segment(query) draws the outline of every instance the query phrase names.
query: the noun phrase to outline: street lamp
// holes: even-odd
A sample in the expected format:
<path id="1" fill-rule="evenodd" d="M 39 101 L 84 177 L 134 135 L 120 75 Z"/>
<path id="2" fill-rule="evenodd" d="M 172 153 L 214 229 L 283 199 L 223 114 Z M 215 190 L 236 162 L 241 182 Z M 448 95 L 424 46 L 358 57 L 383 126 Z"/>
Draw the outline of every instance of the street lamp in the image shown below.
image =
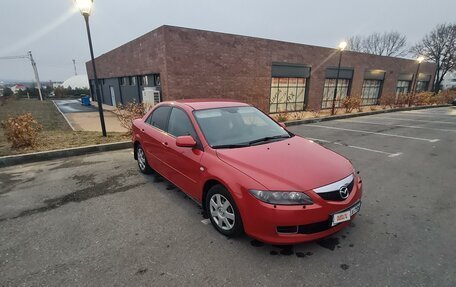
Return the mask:
<path id="1" fill-rule="evenodd" d="M 419 73 L 420 66 L 423 61 L 425 58 L 423 56 L 419 56 L 416 60 L 418 64 L 417 67 L 416 73 L 414 79 L 413 87 L 412 92 L 412 97 L 409 97 L 408 106 L 410 106 L 412 101 L 412 98 L 414 98 L 416 93 L 416 89 Z"/>
<path id="2" fill-rule="evenodd" d="M 342 53 L 346 47 L 347 46 L 347 42 L 343 41 L 341 42 L 340 42 L 338 46 L 339 54 L 339 60 L 338 65 L 337 74 L 334 92 L 332 104 L 331 115 L 334 115 L 335 111 L 335 105 L 337 94 L 337 90 L 340 73 L 341 61 L 342 57 Z"/>
<path id="3" fill-rule="evenodd" d="M 93 0 L 75 0 L 75 3 L 78 8 L 83 16 L 85 20 L 86 26 L 89 45 L 92 65 L 95 82 L 96 91 L 98 107 L 101 125 L 102 133 L 103 137 L 106 137 L 106 131 L 104 117 L 103 113 L 102 100 L 103 95 L 99 85 L 98 77 L 97 76 L 95 63 L 92 43 L 89 22 L 89 18 L 93 4 Z"/>

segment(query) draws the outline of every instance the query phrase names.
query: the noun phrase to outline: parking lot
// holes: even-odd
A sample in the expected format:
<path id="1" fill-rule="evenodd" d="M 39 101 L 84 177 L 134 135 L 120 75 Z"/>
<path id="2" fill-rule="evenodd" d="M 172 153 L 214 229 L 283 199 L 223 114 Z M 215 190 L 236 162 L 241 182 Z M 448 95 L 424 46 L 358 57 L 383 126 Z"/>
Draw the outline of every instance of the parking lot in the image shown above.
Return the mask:
<path id="1" fill-rule="evenodd" d="M 228 239 L 219 234 L 203 217 L 199 206 L 158 175 L 147 176 L 139 173 L 131 149 L 23 165 L 0 169 L 0 286 L 36 286 L 40 285 L 63 286 L 141 285 L 154 286 L 252 286 L 456 286 L 456 224 L 456 108 L 446 107 L 431 109 L 381 114 L 289 127 L 290 131 L 318 142 L 350 159 L 363 178 L 364 196 L 360 214 L 349 227 L 325 240 L 292 246 L 271 246 L 248 238 Z"/>

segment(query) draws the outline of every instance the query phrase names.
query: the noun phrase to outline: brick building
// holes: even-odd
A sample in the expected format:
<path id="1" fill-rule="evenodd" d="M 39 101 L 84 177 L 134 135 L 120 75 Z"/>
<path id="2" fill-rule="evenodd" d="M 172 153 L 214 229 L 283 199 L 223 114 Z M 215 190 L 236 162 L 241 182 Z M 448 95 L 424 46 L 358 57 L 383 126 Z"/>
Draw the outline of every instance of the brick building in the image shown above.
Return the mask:
<path id="1" fill-rule="evenodd" d="M 331 107 L 339 56 L 339 51 L 335 49 L 221 33 L 169 26 L 162 26 L 142 36 L 96 58 L 97 71 L 103 91 L 103 103 L 110 105 L 125 103 L 132 100 L 149 102 L 190 98 L 221 98 L 234 99 L 253 104 L 264 111 L 270 113 L 285 111 L 313 110 Z M 412 87 L 417 68 L 416 61 L 399 58 L 372 55 L 344 50 L 339 78 L 338 93 L 340 98 L 352 95 L 361 96 L 363 105 L 374 105 L 383 96 L 409 92 Z M 417 90 L 429 90 L 434 75 L 435 65 L 431 63 L 421 63 L 417 84 Z M 86 63 L 92 93 L 95 91 L 91 63 Z"/>

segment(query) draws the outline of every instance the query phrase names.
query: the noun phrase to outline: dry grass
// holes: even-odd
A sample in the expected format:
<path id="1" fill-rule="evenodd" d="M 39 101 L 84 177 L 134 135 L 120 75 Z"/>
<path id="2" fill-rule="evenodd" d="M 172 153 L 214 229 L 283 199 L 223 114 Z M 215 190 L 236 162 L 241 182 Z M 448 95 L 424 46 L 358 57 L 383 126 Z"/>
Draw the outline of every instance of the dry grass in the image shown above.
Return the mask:
<path id="1" fill-rule="evenodd" d="M 110 132 L 106 138 L 102 137 L 100 132 L 72 131 L 62 116 L 57 110 L 51 101 L 47 101 L 41 102 L 35 99 L 25 99 L 17 100 L 10 97 L 3 106 L 0 106 L 0 121 L 7 119 L 9 115 L 12 116 L 27 112 L 31 113 L 36 120 L 43 126 L 43 130 L 40 132 L 38 140 L 35 146 L 31 148 L 13 149 L 7 141 L 2 129 L 0 132 L 0 156 L 34 152 L 92 145 L 97 144 L 116 142 L 129 140 L 129 137 L 123 133 L 116 133 Z"/>
<path id="2" fill-rule="evenodd" d="M 50 100 L 46 100 L 42 102 L 36 99 L 21 99 L 17 100 L 11 97 L 7 99 L 3 106 L 0 106 L 0 121 L 6 120 L 10 116 L 16 116 L 23 113 L 31 113 L 34 119 L 43 126 L 43 130 L 72 130 L 69 126 Z"/>

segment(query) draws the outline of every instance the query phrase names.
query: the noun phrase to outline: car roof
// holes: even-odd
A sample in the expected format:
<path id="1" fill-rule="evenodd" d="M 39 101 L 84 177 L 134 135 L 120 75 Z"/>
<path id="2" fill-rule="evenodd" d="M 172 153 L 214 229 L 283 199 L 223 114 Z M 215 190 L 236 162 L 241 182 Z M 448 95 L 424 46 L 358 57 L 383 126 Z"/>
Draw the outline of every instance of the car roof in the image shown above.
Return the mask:
<path id="1" fill-rule="evenodd" d="M 223 99 L 182 99 L 184 100 L 179 100 L 168 102 L 171 103 L 186 105 L 195 110 L 210 109 L 215 108 L 219 108 L 239 106 L 250 106 L 248 104 L 233 100 Z"/>

